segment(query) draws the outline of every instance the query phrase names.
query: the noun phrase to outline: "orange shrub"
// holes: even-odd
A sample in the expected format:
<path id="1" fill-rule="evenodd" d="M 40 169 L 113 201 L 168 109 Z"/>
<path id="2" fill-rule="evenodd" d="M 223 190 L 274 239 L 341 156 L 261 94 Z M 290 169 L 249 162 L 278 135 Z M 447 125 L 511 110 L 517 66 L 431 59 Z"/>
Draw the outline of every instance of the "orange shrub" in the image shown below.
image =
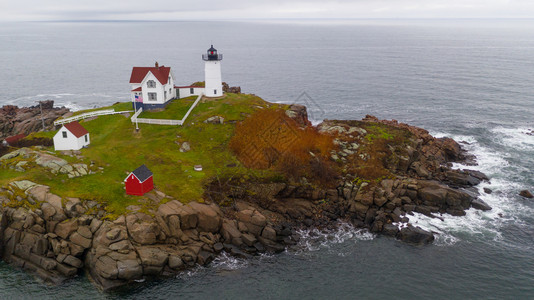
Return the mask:
<path id="1" fill-rule="evenodd" d="M 250 168 L 265 169 L 271 168 L 281 171 L 288 177 L 296 180 L 303 177 L 322 183 L 327 172 L 330 177 L 335 167 L 328 159 L 330 151 L 334 149 L 333 137 L 321 134 L 313 127 L 302 128 L 292 119 L 287 116 L 283 110 L 264 109 L 256 112 L 243 121 L 237 124 L 235 133 L 230 142 L 230 148 L 244 165 Z"/>

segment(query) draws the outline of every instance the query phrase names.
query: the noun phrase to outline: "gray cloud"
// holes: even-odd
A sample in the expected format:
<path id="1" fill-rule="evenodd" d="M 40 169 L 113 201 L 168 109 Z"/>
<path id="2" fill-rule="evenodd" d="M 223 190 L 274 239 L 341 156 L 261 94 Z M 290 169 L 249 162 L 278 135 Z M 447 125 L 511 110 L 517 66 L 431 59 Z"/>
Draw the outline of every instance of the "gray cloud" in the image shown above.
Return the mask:
<path id="1" fill-rule="evenodd" d="M 517 17 L 530 18 L 534 17 L 534 2 L 529 0 L 341 0 L 334 1 L 316 0 L 285 1 L 281 0 L 222 0 L 218 1 L 178 0 L 60 0 L 0 0 L 0 20 L 10 21 L 25 20 L 175 20 L 190 19 L 281 18 L 432 18 L 477 17 L 500 18 Z"/>

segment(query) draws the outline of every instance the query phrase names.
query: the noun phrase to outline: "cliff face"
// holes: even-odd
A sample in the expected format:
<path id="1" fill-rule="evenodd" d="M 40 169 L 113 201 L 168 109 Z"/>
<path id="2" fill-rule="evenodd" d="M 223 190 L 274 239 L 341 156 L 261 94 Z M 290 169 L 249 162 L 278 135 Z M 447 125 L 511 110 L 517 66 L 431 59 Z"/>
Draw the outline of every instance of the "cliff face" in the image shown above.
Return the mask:
<path id="1" fill-rule="evenodd" d="M 27 270 L 49 282 L 57 284 L 76 276 L 84 269 L 88 271 L 95 283 L 103 289 L 115 288 L 146 277 L 170 275 L 194 266 L 208 264 L 220 252 L 225 250 L 233 255 L 244 257 L 266 251 L 276 252 L 285 250 L 284 239 L 291 239 L 291 232 L 285 232 L 252 207 L 245 206 L 231 218 L 225 217 L 218 205 L 193 202 L 185 205 L 157 191 L 148 196 L 161 204 L 156 211 L 148 213 L 140 212 L 138 207 L 131 207 L 134 212 L 113 221 L 101 220 L 102 208 L 95 201 L 84 201 L 77 198 L 62 198 L 50 192 L 48 187 L 25 181 L 11 183 L 0 199 L 0 255 L 4 261 Z M 11 207 L 16 202 L 18 207 Z"/>
<path id="2" fill-rule="evenodd" d="M 26 134 L 33 132 L 39 131 L 43 129 L 41 117 L 41 110 L 39 106 L 27 107 L 21 108 L 11 105 L 4 105 L 0 110 L 0 139 L 10 136 L 23 133 Z M 53 105 L 54 101 L 49 100 L 47 101 L 42 101 L 42 109 L 43 113 L 42 118 L 44 121 L 46 130 L 50 130 L 53 129 L 53 122 L 58 118 L 68 113 L 70 111 L 66 108 L 54 108 Z"/>

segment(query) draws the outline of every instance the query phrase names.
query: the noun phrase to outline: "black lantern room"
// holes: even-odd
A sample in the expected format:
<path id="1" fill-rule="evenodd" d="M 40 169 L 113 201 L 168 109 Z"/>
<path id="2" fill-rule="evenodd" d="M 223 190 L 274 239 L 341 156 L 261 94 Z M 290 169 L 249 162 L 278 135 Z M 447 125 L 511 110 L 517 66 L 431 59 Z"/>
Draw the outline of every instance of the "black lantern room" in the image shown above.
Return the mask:
<path id="1" fill-rule="evenodd" d="M 208 61 L 218 61 L 222 60 L 222 54 L 218 54 L 216 49 L 215 49 L 212 44 L 211 47 L 207 50 L 207 54 L 206 54 L 202 56 L 203 60 Z"/>

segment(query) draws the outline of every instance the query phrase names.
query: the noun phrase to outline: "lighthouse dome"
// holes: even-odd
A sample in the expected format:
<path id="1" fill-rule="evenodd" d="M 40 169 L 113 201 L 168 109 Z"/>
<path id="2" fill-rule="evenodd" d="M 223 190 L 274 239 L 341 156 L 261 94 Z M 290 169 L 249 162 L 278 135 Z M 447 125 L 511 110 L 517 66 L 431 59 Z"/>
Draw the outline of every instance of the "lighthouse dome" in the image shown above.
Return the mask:
<path id="1" fill-rule="evenodd" d="M 207 54 L 205 55 L 203 55 L 203 60 L 208 61 L 217 60 L 215 61 L 222 60 L 222 54 L 218 54 L 216 49 L 215 49 L 212 44 L 211 47 L 207 50 Z"/>

